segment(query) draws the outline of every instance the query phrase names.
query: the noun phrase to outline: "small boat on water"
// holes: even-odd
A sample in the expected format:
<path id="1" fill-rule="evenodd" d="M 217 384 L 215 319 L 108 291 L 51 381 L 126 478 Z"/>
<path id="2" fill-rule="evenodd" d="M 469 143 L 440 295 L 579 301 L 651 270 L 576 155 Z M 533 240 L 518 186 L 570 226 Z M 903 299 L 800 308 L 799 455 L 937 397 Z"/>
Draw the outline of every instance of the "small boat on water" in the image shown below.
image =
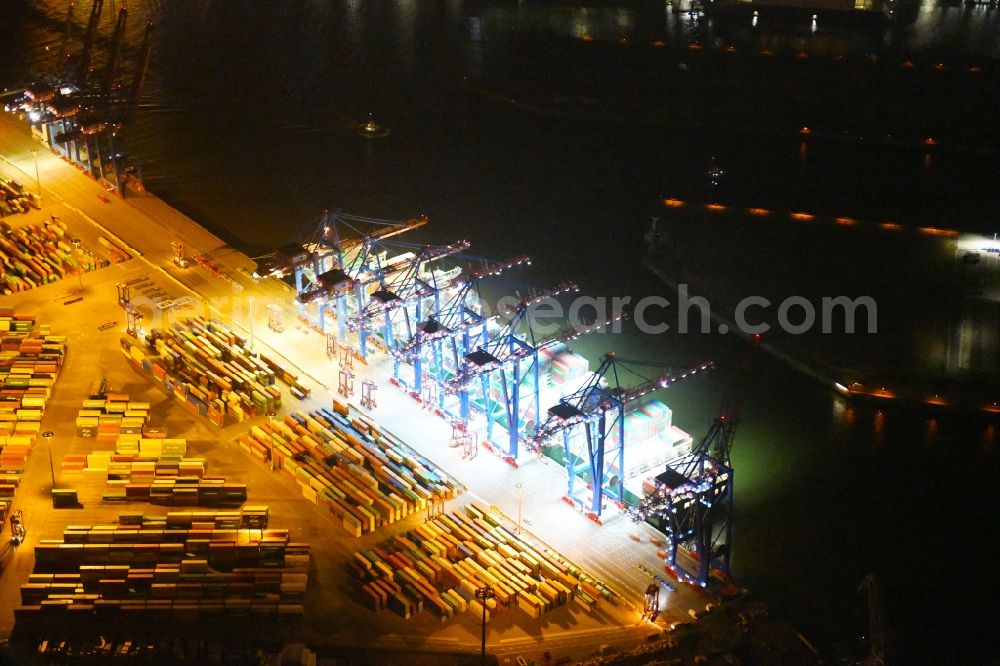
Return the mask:
<path id="1" fill-rule="evenodd" d="M 711 160 L 711 163 L 706 173 L 713 185 L 719 185 L 726 174 L 725 170 L 720 167 L 715 160 L 714 155 Z"/>
<path id="2" fill-rule="evenodd" d="M 358 124 L 356 127 L 357 132 L 366 138 L 382 138 L 387 136 L 390 134 L 390 130 L 375 121 L 372 114 L 369 114 L 369 118 L 366 122 Z"/>

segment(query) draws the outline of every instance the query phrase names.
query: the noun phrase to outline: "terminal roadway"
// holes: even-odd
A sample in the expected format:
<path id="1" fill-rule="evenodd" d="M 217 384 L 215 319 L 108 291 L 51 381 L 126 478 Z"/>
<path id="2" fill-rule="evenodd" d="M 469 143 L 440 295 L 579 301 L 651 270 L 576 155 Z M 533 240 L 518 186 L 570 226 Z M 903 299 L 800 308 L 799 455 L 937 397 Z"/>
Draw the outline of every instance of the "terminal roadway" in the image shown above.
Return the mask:
<path id="1" fill-rule="evenodd" d="M 48 285 L 12 301 L 40 311 L 40 321 L 51 321 L 56 334 L 64 327 L 67 308 L 79 308 L 89 338 L 97 334 L 96 325 L 109 320 L 118 322 L 88 354 L 101 354 L 103 369 L 112 361 L 128 368 L 117 350 L 117 338 L 125 325 L 124 313 L 117 307 L 115 283 L 148 275 L 172 299 L 191 297 L 193 304 L 179 312 L 164 311 L 142 293 L 133 293 L 133 301 L 143 313 L 145 330 L 165 324 L 164 318 L 199 314 L 216 318 L 249 334 L 260 352 L 285 359 L 312 390 L 311 398 L 299 402 L 285 394 L 284 410 L 328 408 L 336 388 L 338 362 L 327 358 L 324 337 L 296 320 L 291 288 L 275 280 L 253 281 L 251 260 L 155 197 L 143 194 L 102 202 L 100 186 L 55 155 L 39 151 L 43 210 L 29 215 L 36 222 L 53 214 L 70 223 L 70 232 L 112 238 L 138 255 L 135 259 L 82 277 L 85 302 L 64 306 L 61 299 L 75 291 L 76 279 Z M 535 624 L 517 610 L 497 617 L 491 622 L 487 636 L 490 652 L 502 657 L 561 652 L 563 647 L 581 657 L 603 646 L 620 646 L 657 633 L 670 624 L 689 619 L 689 609 L 701 610 L 712 598 L 688 586 L 677 584 L 677 592 L 661 590 L 662 610 L 656 626 L 641 620 L 642 593 L 651 580 L 648 571 L 663 572 L 654 542 L 660 535 L 647 525 L 635 525 L 611 506 L 605 513 L 605 525 L 597 525 L 563 501 L 567 479 L 562 467 L 545 458 L 533 458 L 516 468 L 481 448 L 477 457 L 464 460 L 460 450 L 449 448 L 450 426 L 389 382 L 393 365 L 385 355 L 374 354 L 366 366 L 355 363 L 357 393 L 350 402 L 464 484 L 469 492 L 445 507 L 451 511 L 473 498 L 492 505 L 516 522 L 519 503 L 515 484 L 522 484 L 521 524 L 531 537 L 548 544 L 620 595 L 619 602 L 593 619 L 574 607 L 548 614 Z M 307 541 L 325 541 L 345 559 L 362 544 L 374 544 L 407 527 L 401 523 L 354 541 L 298 494 L 294 482 L 254 464 L 232 443 L 248 423 L 216 429 L 205 422 L 191 425 L 201 438 L 226 442 L 229 456 L 243 457 L 239 464 L 251 467 L 250 502 L 274 504 L 258 492 L 259 483 L 274 489 L 274 501 L 282 497 L 290 516 L 313 526 Z M 416 644 L 428 649 L 478 650 L 478 623 L 463 617 L 460 631 L 425 630 L 385 612 L 379 614 L 378 646 L 414 647 L 414 631 L 421 636 Z M 0 173 L 19 178 L 29 188 L 32 181 L 16 171 L 32 164 L 30 149 L 38 145 L 15 118 L 0 114 Z M 36 453 L 31 458 L 27 486 L 19 490 L 18 501 L 41 501 L 48 485 L 46 459 Z M 173 241 L 185 242 L 189 256 L 206 255 L 226 276 L 216 276 L 194 262 L 184 270 L 171 262 Z M 93 367 L 74 383 L 77 393 L 63 401 L 69 425 L 93 375 Z M 16 564 L 5 559 L 2 588 L 8 590 L 13 575 L 18 585 L 27 577 L 26 559 L 18 556 Z M 360 382 L 367 377 L 377 382 L 377 408 L 369 411 L 359 408 Z M 375 624 L 369 615 L 363 626 L 342 633 L 328 626 L 324 634 L 350 644 Z M 269 330 L 267 305 L 278 305 L 284 312 L 284 333 Z M 171 436 L 181 436 L 174 424 L 192 418 L 177 408 L 168 411 Z M 8 609 L 17 604 L 15 592 L 0 594 L 0 605 Z M 29 535 L 28 546 L 45 528 L 44 523 Z M 79 354 L 70 332 L 70 355 Z M 0 630 L 9 633 L 9 610 Z M 61 377 L 55 395 L 68 390 Z M 60 456 L 71 449 L 52 446 Z M 50 408 L 45 426 L 54 418 Z M 235 464 L 220 457 L 218 464 Z M 113 517 L 119 508 L 106 510 Z"/>

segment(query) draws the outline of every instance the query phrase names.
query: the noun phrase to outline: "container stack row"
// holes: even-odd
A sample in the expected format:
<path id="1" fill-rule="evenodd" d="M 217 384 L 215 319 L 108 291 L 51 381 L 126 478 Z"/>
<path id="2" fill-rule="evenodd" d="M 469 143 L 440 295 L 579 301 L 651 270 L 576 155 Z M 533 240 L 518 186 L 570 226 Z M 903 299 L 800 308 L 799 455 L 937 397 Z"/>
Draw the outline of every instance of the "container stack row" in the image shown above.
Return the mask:
<path id="1" fill-rule="evenodd" d="M 40 200 L 38 196 L 26 190 L 22 184 L 12 179 L 0 176 L 0 218 L 15 213 L 27 213 L 33 208 L 40 209 Z"/>
<path id="2" fill-rule="evenodd" d="M 207 469 L 204 458 L 186 458 L 186 439 L 165 438 L 165 431 L 159 430 L 156 437 L 133 434 L 119 434 L 113 451 L 99 450 L 88 453 L 66 454 L 61 463 L 62 473 L 76 476 L 75 486 L 92 501 L 107 500 L 125 500 L 125 487 L 130 484 L 149 486 L 158 480 L 179 479 L 189 483 L 196 483 L 205 476 Z"/>
<path id="3" fill-rule="evenodd" d="M 67 455 L 62 462 L 63 472 L 80 472 L 77 486 L 86 489 L 95 484 L 100 484 L 99 497 L 106 501 L 143 501 L 166 504 L 189 505 L 238 505 L 246 501 L 247 489 L 245 484 L 227 482 L 225 477 L 207 477 L 207 463 L 203 457 L 186 457 L 186 440 L 170 438 L 147 438 L 137 435 L 119 435 L 115 452 L 105 451 Z"/>
<path id="4" fill-rule="evenodd" d="M 75 570 L 79 566 L 108 563 L 137 564 L 177 563 L 191 558 L 202 559 L 215 570 L 229 571 L 237 567 L 260 566 L 275 566 L 304 567 L 308 565 L 308 545 L 290 543 L 287 529 L 262 528 L 219 528 L 198 523 L 191 527 L 153 527 L 145 525 L 123 525 L 67 526 L 61 540 L 42 540 L 35 550 L 36 570 L 55 573 Z"/>
<path id="5" fill-rule="evenodd" d="M 299 412 L 286 416 L 285 420 L 254 426 L 248 434 L 240 438 L 240 446 L 253 456 L 264 460 L 270 455 L 283 472 L 298 482 L 304 496 L 330 511 L 350 534 L 359 536 L 450 499 L 462 492 L 463 488 L 426 459 L 371 423 L 349 418 L 343 413 L 325 409 L 306 414 Z"/>
<path id="6" fill-rule="evenodd" d="M 90 271 L 108 265 L 109 261 L 90 252 L 71 245 L 65 237 L 66 228 L 63 222 L 49 220 L 43 226 L 26 225 L 15 228 L 0 221 L 0 293 L 6 295 L 27 290 L 62 279 L 79 271 Z"/>
<path id="7" fill-rule="evenodd" d="M 115 443 L 120 434 L 143 434 L 148 424 L 150 406 L 148 402 L 132 401 L 126 393 L 107 393 L 103 398 L 89 398 L 84 401 L 76 419 L 76 433 L 78 437 L 96 438 L 100 442 Z"/>
<path id="8" fill-rule="evenodd" d="M 100 478 L 102 482 L 118 481 L 150 482 L 157 478 L 174 477 L 178 476 L 200 478 L 204 477 L 207 471 L 207 463 L 203 458 L 171 457 L 144 457 L 131 454 L 121 454 L 105 451 L 98 451 L 87 454 L 67 454 L 61 464 L 64 473 L 81 472 L 85 477 L 92 476 Z"/>
<path id="9" fill-rule="evenodd" d="M 150 463 L 160 470 L 159 476 L 168 476 L 170 467 L 179 466 L 181 461 L 186 461 L 185 470 L 190 469 L 193 475 L 204 476 L 205 467 L 203 458 L 186 458 L 187 445 L 185 439 L 160 437 L 149 437 L 127 434 L 118 436 L 114 451 L 94 451 L 82 454 L 68 454 L 63 458 L 62 465 L 63 472 L 81 472 L 100 476 L 103 482 L 111 477 L 112 467 L 119 474 L 124 468 L 116 466 L 134 463 Z M 197 474 L 199 468 L 201 473 Z"/>
<path id="10" fill-rule="evenodd" d="M 483 613 L 482 601 L 475 596 L 478 589 L 491 588 L 494 596 L 485 600 L 487 622 L 493 614 L 516 608 L 537 619 L 543 614 L 572 601 L 587 612 L 595 609 L 603 593 L 585 576 L 552 551 L 528 543 L 502 524 L 502 520 L 477 504 L 468 504 L 463 513 L 442 514 L 393 539 L 390 544 L 354 553 L 351 566 L 361 581 L 363 594 L 370 607 L 375 610 L 388 607 L 406 618 L 426 608 L 445 621 L 466 610 L 478 617 Z"/>
<path id="11" fill-rule="evenodd" d="M 187 449 L 186 440 L 179 438 L 153 437 L 124 434 L 117 437 L 115 452 L 120 456 L 136 456 L 145 458 L 182 457 L 186 454 Z"/>
<path id="12" fill-rule="evenodd" d="M 166 329 L 155 329 L 147 336 L 145 348 L 138 347 L 131 338 L 122 338 L 122 351 L 135 367 L 149 376 L 166 391 L 180 400 L 194 412 L 206 417 L 218 426 L 242 421 L 253 416 L 276 412 L 281 406 L 281 392 L 275 385 L 276 379 L 287 383 L 296 396 L 305 397 L 310 391 L 298 383 L 297 377 L 268 357 L 250 350 L 245 341 L 220 323 L 199 318 L 189 318 Z"/>
<path id="13" fill-rule="evenodd" d="M 114 621 L 132 619 L 139 621 L 202 620 L 223 615 L 268 618 L 298 618 L 303 615 L 309 558 L 309 544 L 290 542 L 287 530 L 262 527 L 255 529 L 218 528 L 213 521 L 194 521 L 189 528 L 165 527 L 176 514 L 151 518 L 125 513 L 117 524 L 67 527 L 61 540 L 44 540 L 35 548 L 35 569 L 21 589 L 21 606 L 15 609 L 15 622 L 39 626 L 61 621 Z"/>
<path id="14" fill-rule="evenodd" d="M 181 478 L 200 479 L 206 476 L 207 464 L 204 458 L 162 458 L 148 459 L 138 458 L 130 460 L 115 460 L 116 455 L 109 461 L 107 469 L 107 482 L 112 483 L 149 483 L 166 478 Z"/>
<path id="15" fill-rule="evenodd" d="M 19 480 L 19 476 L 11 475 L 4 475 L 0 474 L 0 528 L 6 524 L 6 521 L 11 511 L 14 496 Z"/>
<path id="16" fill-rule="evenodd" d="M 140 514 L 121 514 L 119 524 L 139 525 L 145 528 L 172 528 L 213 527 L 219 529 L 259 529 L 268 527 L 269 511 L 267 505 L 245 505 L 238 510 L 226 511 L 188 511 L 168 512 L 165 517 L 147 517 Z"/>
<path id="17" fill-rule="evenodd" d="M 180 506 L 193 506 L 240 505 L 247 500 L 247 484 L 227 482 L 225 478 L 217 477 L 196 477 L 186 476 L 165 478 L 159 477 L 147 482 L 109 482 L 107 490 L 102 497 L 107 501 L 137 501 Z"/>
<path id="18" fill-rule="evenodd" d="M 34 314 L 18 312 L 9 307 L 0 307 L 0 497 L 13 494 L 24 471 L 28 455 L 41 430 L 41 419 L 64 359 L 66 350 L 65 336 L 55 336 L 50 334 L 48 325 L 36 323 Z"/>

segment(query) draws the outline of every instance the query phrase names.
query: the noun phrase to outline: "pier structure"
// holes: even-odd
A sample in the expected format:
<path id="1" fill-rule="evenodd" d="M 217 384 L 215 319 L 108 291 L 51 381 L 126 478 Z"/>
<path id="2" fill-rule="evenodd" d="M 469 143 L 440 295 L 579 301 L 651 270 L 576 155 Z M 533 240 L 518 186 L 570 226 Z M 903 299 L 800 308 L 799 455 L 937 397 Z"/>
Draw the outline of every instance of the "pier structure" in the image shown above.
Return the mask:
<path id="1" fill-rule="evenodd" d="M 373 350 L 382 350 L 392 366 L 391 381 L 440 417 L 460 420 L 484 448 L 516 467 L 544 454 L 564 467 L 569 503 L 600 520 L 607 498 L 621 508 L 642 499 L 643 475 L 653 473 L 669 459 L 686 453 L 692 439 L 670 423 L 670 410 L 656 400 L 639 410 L 635 404 L 620 410 L 621 424 L 589 443 L 568 433 L 563 447 L 536 447 L 540 424 L 547 416 L 541 408 L 608 382 L 602 370 L 591 374 L 588 362 L 569 348 L 567 342 L 617 323 L 623 315 L 582 328 L 562 321 L 560 331 L 538 334 L 535 319 L 555 299 L 579 293 L 572 282 L 522 296 L 523 285 L 518 286 L 512 304 L 488 301 L 482 284 L 510 271 L 532 265 L 527 256 L 500 262 L 466 256 L 467 240 L 440 247 L 401 242 L 394 237 L 427 225 L 424 215 L 406 220 L 389 220 L 327 211 L 292 242 L 255 261 L 255 270 L 243 272 L 261 283 L 273 276 L 294 287 L 295 300 L 284 298 L 265 305 L 268 329 L 279 335 L 285 329 L 280 312 L 290 304 L 309 327 L 324 334 L 321 341 L 328 360 L 343 356 L 340 369 L 329 378 L 346 395 L 353 394 L 354 376 L 342 372 L 354 359 L 366 366 Z M 226 277 L 237 294 L 245 288 L 203 255 L 197 258 L 216 277 Z M 174 240 L 169 260 L 176 268 L 186 268 L 187 247 Z M 129 332 L 137 336 L 143 320 L 138 309 L 129 320 Z M 593 493 L 587 500 L 575 497 L 578 477 Z M 628 427 L 627 420 L 652 422 L 654 426 Z M 254 318 L 251 296 L 247 316 Z M 488 285 L 494 292 L 505 285 Z M 613 390 L 624 388 L 616 379 Z M 480 270 L 468 270 L 477 261 Z M 443 259 L 454 265 L 442 268 Z"/>

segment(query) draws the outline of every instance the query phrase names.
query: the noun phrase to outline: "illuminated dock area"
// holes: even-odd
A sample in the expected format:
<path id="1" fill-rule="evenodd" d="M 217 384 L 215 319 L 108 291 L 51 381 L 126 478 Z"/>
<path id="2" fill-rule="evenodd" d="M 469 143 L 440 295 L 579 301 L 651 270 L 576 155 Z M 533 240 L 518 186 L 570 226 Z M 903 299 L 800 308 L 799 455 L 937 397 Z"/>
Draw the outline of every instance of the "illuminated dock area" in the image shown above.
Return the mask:
<path id="1" fill-rule="evenodd" d="M 524 452 L 514 464 L 479 441 L 478 456 L 455 444 L 452 424 L 396 383 L 393 357 L 380 352 L 352 362 L 355 383 L 374 382 L 376 406 L 363 405 L 361 390 L 348 397 L 337 392 L 343 357 L 327 353 L 326 339 L 305 322 L 292 317 L 275 327 L 268 306 L 292 303 L 294 293 L 278 280 L 254 280 L 254 262 L 151 195 L 105 200 L 103 188 L 54 155 L 39 155 L 42 209 L 7 220 L 14 225 L 36 223 L 55 215 L 84 246 L 98 247 L 102 237 L 134 258 L 2 299 L 50 323 L 53 332 L 67 335 L 67 358 L 43 424 L 55 432 L 51 442 L 57 487 L 83 486 L 78 471 L 61 468 L 61 460 L 77 460 L 95 450 L 95 442 L 77 437 L 76 422 L 84 395 L 95 379 L 107 378 L 113 387 L 150 406 L 150 418 L 166 428 L 169 437 L 186 439 L 189 455 L 205 459 L 209 472 L 245 482 L 250 504 L 268 505 L 272 523 L 287 528 L 291 540 L 310 542 L 311 566 L 303 621 L 280 634 L 314 645 L 357 645 L 376 638 L 382 648 L 471 652 L 479 649 L 479 618 L 474 612 L 459 613 L 443 624 L 436 613 L 372 611 L 347 569 L 357 553 L 381 546 L 423 524 L 429 513 L 461 513 L 472 503 L 489 508 L 503 522 L 503 529 L 537 549 L 558 552 L 573 570 L 584 572 L 603 596 L 594 610 L 583 604 L 562 604 L 537 617 L 522 607 L 494 616 L 487 627 L 487 649 L 496 656 L 569 652 L 584 656 L 600 645 L 631 645 L 703 609 L 713 597 L 679 582 L 662 591 L 662 609 L 655 624 L 642 620 L 643 596 L 654 572 L 663 575 L 662 535 L 646 523 L 635 524 L 611 502 L 597 521 L 584 510 L 587 490 L 580 482 L 581 506 L 568 504 L 565 468 L 546 457 Z M 297 393 L 279 381 L 281 407 L 273 410 L 273 421 L 295 425 L 291 414 L 330 410 L 335 400 L 348 404 L 351 419 L 368 419 L 462 485 L 464 491 L 355 537 L 331 511 L 319 505 L 289 472 L 293 465 L 280 469 L 240 445 L 253 428 L 275 427 L 263 411 L 235 422 L 217 422 L 179 404 L 148 376 L 129 367 L 118 342 L 136 322 L 118 305 L 118 285 L 129 284 L 146 332 L 191 317 L 221 320 L 259 353 L 278 360 L 296 379 Z M 42 539 L 57 539 L 71 525 L 105 525 L 124 512 L 161 513 L 176 509 L 133 502 L 84 501 L 82 508 L 52 510 L 49 504 L 48 459 L 37 451 L 29 459 L 15 502 L 29 518 L 28 542 L 6 558 L 0 582 L 0 633 L 11 635 L 20 587 L 32 572 L 31 549 Z M 17 179 L 30 160 L 33 141 L 14 117 L 0 116 L 0 173 Z M 203 260 L 183 268 L 174 260 L 179 239 L 189 255 Z"/>

